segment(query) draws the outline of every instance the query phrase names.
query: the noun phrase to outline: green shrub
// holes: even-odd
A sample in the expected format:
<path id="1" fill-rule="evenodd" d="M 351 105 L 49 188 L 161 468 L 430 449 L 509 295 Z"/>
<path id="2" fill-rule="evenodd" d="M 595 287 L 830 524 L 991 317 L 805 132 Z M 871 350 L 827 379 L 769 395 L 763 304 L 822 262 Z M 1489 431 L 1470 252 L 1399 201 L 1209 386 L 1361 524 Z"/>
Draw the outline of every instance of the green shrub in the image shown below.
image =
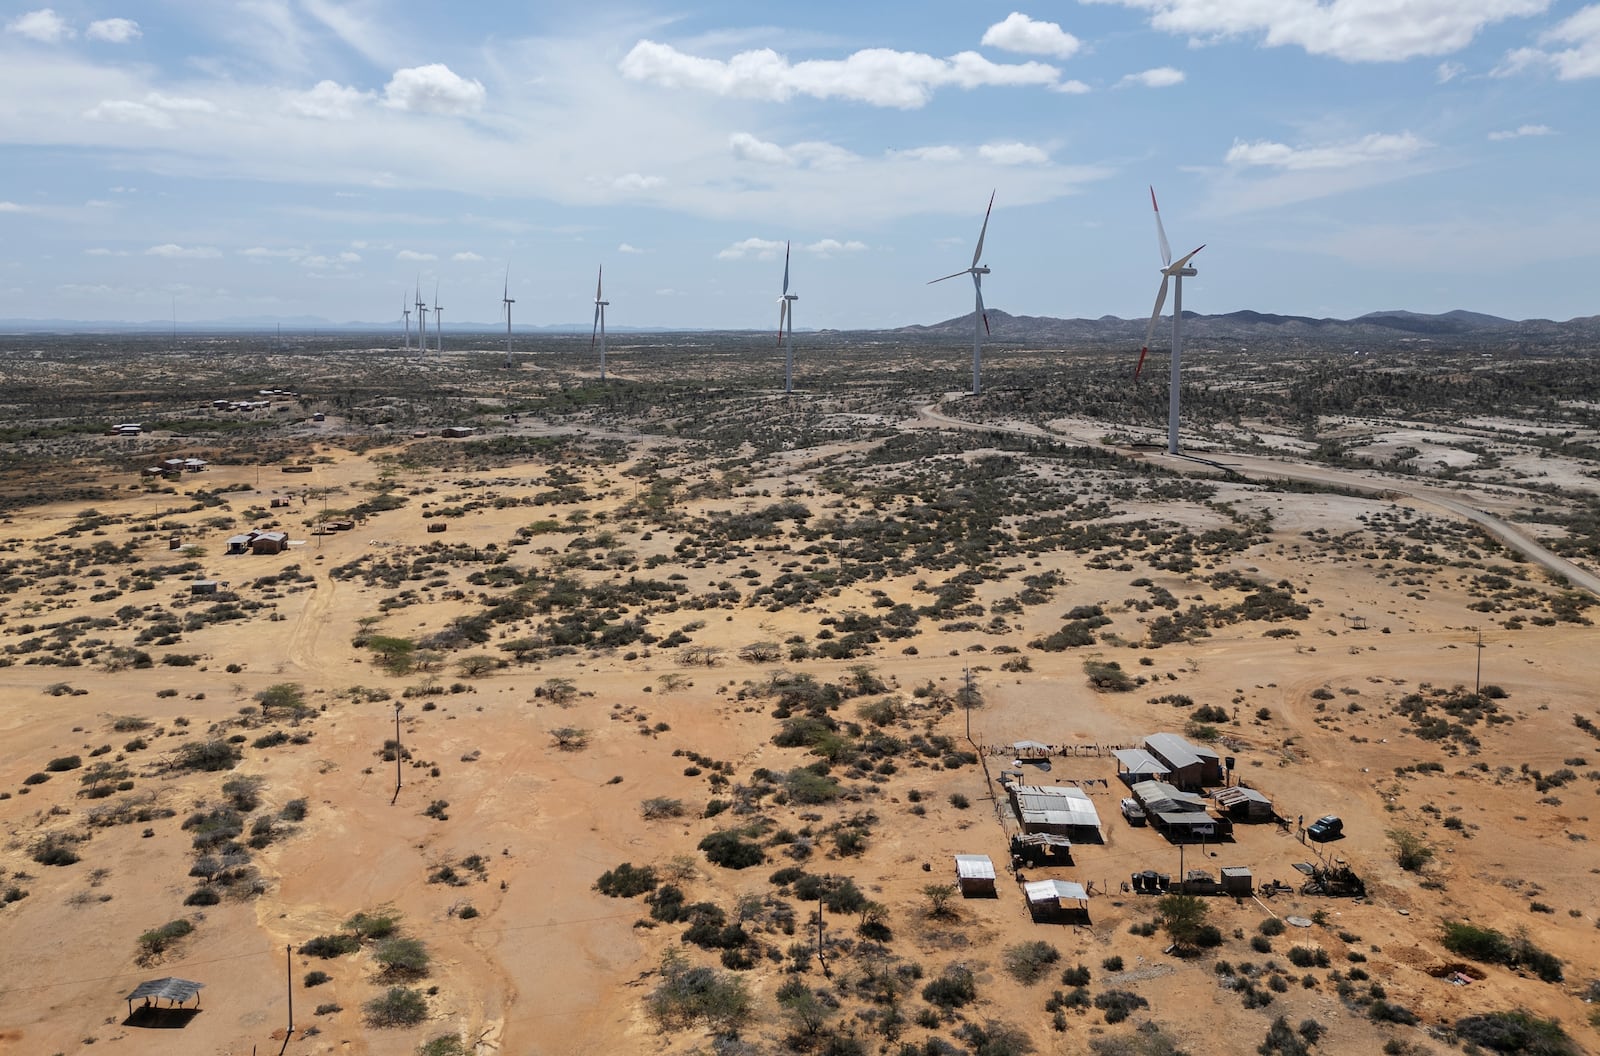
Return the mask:
<path id="1" fill-rule="evenodd" d="M 972 973 L 962 966 L 951 966 L 944 974 L 925 985 L 921 992 L 924 1000 L 941 1008 L 948 1010 L 961 1007 L 976 999 L 976 988 Z"/>
<path id="2" fill-rule="evenodd" d="M 418 939 L 396 936 L 391 936 L 381 942 L 374 954 L 374 958 L 384 976 L 396 978 L 415 978 L 427 975 L 431 964 L 431 958 L 424 943 Z"/>
<path id="3" fill-rule="evenodd" d="M 347 921 L 345 927 L 351 931 L 357 939 L 371 941 L 384 939 L 395 933 L 400 926 L 401 916 L 395 912 L 386 910 L 370 913 L 360 912 Z"/>
<path id="4" fill-rule="evenodd" d="M 743 838 L 738 830 L 719 830 L 704 837 L 697 845 L 711 863 L 731 869 L 738 870 L 761 864 L 766 858 L 760 846 Z"/>
<path id="5" fill-rule="evenodd" d="M 613 869 L 607 871 L 600 876 L 595 885 L 599 892 L 608 896 L 622 898 L 635 896 L 653 890 L 657 885 L 657 877 L 651 866 L 635 867 L 628 863 L 623 863 Z"/>
<path id="6" fill-rule="evenodd" d="M 1105 1022 L 1111 1024 L 1121 1022 L 1137 1009 L 1149 1007 L 1148 1000 L 1134 992 L 1118 989 L 1111 989 L 1096 995 L 1094 999 L 1094 1006 L 1104 1012 Z"/>
<path id="7" fill-rule="evenodd" d="M 193 932 L 194 926 L 189 920 L 180 918 L 143 934 L 137 939 L 142 959 L 148 960 L 160 955 L 179 939 Z"/>
<path id="8" fill-rule="evenodd" d="M 320 970 L 313 970 L 305 974 L 303 978 L 303 985 L 307 988 L 311 988 L 328 982 L 332 979 L 328 973 Z"/>
<path id="9" fill-rule="evenodd" d="M 384 1028 L 416 1025 L 427 1018 L 428 1010 L 426 999 L 422 992 L 418 990 L 396 986 L 367 1002 L 363 1007 L 364 1017 L 369 1026 Z"/>
<path id="10" fill-rule="evenodd" d="M 360 940 L 355 936 L 341 933 L 330 935 L 323 935 L 315 937 L 302 944 L 297 951 L 302 955 L 327 959 L 352 953 L 360 948 Z"/>
<path id="11" fill-rule="evenodd" d="M 1054 946 L 1042 940 L 1034 940 L 1007 947 L 1004 952 L 1004 964 L 1007 972 L 1024 985 L 1032 985 L 1044 976 L 1051 965 L 1059 961 L 1060 953 Z"/>
<path id="12" fill-rule="evenodd" d="M 1501 1053 L 1514 1053 L 1520 1056 L 1577 1056 L 1582 1050 L 1565 1032 L 1557 1021 L 1543 1019 L 1523 1009 L 1472 1015 L 1456 1020 L 1455 1031 L 1461 1042 Z"/>
<path id="13" fill-rule="evenodd" d="M 52 773 L 58 773 L 76 769 L 82 766 L 82 758 L 77 755 L 53 758 L 46 765 L 45 770 Z"/>
<path id="14" fill-rule="evenodd" d="M 1061 981 L 1064 986 L 1075 987 L 1083 987 L 1088 985 L 1091 979 L 1091 973 L 1088 967 L 1080 963 L 1075 966 L 1064 969 L 1061 976 Z"/>

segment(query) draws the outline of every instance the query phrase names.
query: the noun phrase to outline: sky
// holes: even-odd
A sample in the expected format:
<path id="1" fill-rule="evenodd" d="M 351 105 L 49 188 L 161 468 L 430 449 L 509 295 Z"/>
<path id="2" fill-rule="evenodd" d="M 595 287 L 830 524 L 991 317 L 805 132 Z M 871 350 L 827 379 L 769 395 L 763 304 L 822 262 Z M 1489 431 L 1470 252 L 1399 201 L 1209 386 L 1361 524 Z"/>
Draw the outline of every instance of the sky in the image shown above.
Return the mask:
<path id="1" fill-rule="evenodd" d="M 983 257 L 986 305 L 1018 315 L 1147 317 L 1161 276 L 1151 186 L 1175 255 L 1205 243 L 1184 286 L 1185 310 L 1347 317 L 1388 309 L 1564 319 L 1600 313 L 1600 5 L 1552 0 L 1086 0 L 1046 3 L 862 2 L 426 2 L 422 0 L 57 0 L 49 7 L 0 1 L 0 319 L 365 321 L 400 326 L 402 302 L 438 299 L 445 325 L 500 320 L 507 281 L 516 325 L 590 324 L 601 266 L 611 327 L 774 328 L 788 245 L 796 328 L 883 328 L 948 319 L 972 310 L 971 280 L 927 281 L 968 267 L 993 193 Z"/>

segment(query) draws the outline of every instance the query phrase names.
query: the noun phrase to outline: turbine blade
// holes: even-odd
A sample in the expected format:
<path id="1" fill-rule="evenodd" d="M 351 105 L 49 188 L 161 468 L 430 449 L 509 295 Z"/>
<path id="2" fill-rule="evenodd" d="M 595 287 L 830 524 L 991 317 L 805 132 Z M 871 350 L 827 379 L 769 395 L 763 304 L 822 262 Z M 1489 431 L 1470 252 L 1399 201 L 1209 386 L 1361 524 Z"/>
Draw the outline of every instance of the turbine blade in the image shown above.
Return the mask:
<path id="1" fill-rule="evenodd" d="M 595 306 L 595 310 L 594 319 L 591 337 L 591 351 L 593 350 L 598 332 L 601 315 L 601 308 L 598 301 Z"/>
<path id="2" fill-rule="evenodd" d="M 1205 247 L 1203 243 L 1202 245 L 1180 259 L 1167 270 L 1170 271 L 1178 271 L 1188 266 L 1189 261 Z"/>
<path id="3" fill-rule="evenodd" d="M 1148 347 L 1158 323 L 1167 294 L 1170 277 L 1164 273 L 1148 328 L 1144 343 L 1145 347 Z"/>
<path id="4" fill-rule="evenodd" d="M 971 273 L 971 268 L 933 280 L 930 280 L 927 284 L 932 284 L 950 279 Z"/>
<path id="5" fill-rule="evenodd" d="M 974 273 L 975 291 L 975 307 L 977 312 L 982 319 L 986 335 L 990 333 L 989 323 L 981 292 L 981 283 L 978 275 Z"/>
<path id="6" fill-rule="evenodd" d="M 783 277 L 782 294 L 786 296 L 789 287 L 790 275 L 790 243 L 786 241 L 785 264 Z"/>
<path id="7" fill-rule="evenodd" d="M 1169 244 L 1161 219 L 1153 186 L 1149 189 L 1157 227 L 1159 243 L 1163 267 L 1170 266 L 1172 258 Z"/>
<path id="8" fill-rule="evenodd" d="M 1148 350 L 1148 345 L 1141 348 L 1139 357 L 1134 375 L 1135 384 L 1139 379 Z"/>
<path id="9" fill-rule="evenodd" d="M 987 224 L 989 220 L 995 195 L 995 191 L 992 191 L 981 230 L 972 262 L 972 267 L 977 267 L 982 255 L 986 234 Z"/>
<path id="10" fill-rule="evenodd" d="M 597 287 L 595 299 L 597 302 L 603 299 L 602 289 L 603 279 L 603 264 L 599 270 L 597 277 Z"/>
<path id="11" fill-rule="evenodd" d="M 777 343 L 781 345 L 783 338 L 785 322 L 788 316 L 788 301 L 786 297 L 779 299 L 780 309 L 780 317 L 777 335 Z"/>

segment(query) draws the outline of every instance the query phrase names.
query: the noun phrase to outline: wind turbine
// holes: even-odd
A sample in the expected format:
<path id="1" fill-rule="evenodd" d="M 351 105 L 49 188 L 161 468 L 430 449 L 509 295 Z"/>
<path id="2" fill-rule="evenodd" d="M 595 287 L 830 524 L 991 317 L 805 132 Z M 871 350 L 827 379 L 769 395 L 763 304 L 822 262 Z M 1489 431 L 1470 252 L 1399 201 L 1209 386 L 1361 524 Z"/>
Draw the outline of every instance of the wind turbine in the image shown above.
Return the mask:
<path id="1" fill-rule="evenodd" d="M 410 328 L 409 324 L 411 312 L 411 307 L 407 304 L 404 293 L 402 295 L 402 312 L 404 319 L 405 347 L 406 351 L 410 349 Z"/>
<path id="2" fill-rule="evenodd" d="M 511 306 L 515 303 L 515 299 L 509 298 L 509 263 L 506 270 L 502 302 L 507 325 L 506 346 L 506 359 L 505 366 L 508 368 L 512 367 L 512 333 Z"/>
<path id="3" fill-rule="evenodd" d="M 790 246 L 786 241 L 785 264 L 781 295 L 778 301 L 780 305 L 780 318 L 778 332 L 778 343 L 786 347 L 785 368 L 785 395 L 792 394 L 793 353 L 792 324 L 794 309 L 793 302 L 798 301 L 798 296 L 789 292 L 789 277 Z M 787 322 L 787 341 L 785 327 Z"/>
<path id="4" fill-rule="evenodd" d="M 1155 217 L 1163 266 L 1161 270 L 1162 278 L 1152 315 L 1135 373 L 1137 381 L 1167 295 L 1169 281 L 1175 278 L 1173 329 L 1170 363 L 1168 454 L 1179 454 L 1180 387 L 1182 343 L 1182 279 L 1197 275 L 1197 270 L 1189 265 L 1190 260 L 1205 247 L 1204 243 L 1174 263 L 1160 216 L 1155 194 L 1151 186 L 1150 194 Z"/>
<path id="5" fill-rule="evenodd" d="M 597 278 L 597 288 L 594 302 L 595 306 L 594 325 L 591 337 L 591 352 L 594 348 L 596 337 L 598 337 L 600 353 L 600 378 L 603 382 L 606 378 L 605 357 L 606 348 L 605 309 L 610 303 L 603 299 L 602 285 L 603 279 L 603 266 L 601 266 Z"/>
<path id="6" fill-rule="evenodd" d="M 419 321 L 419 350 L 427 351 L 426 334 L 426 321 L 428 308 L 426 303 L 422 299 L 420 295 L 420 274 L 416 283 L 415 297 L 415 306 L 417 310 Z"/>
<path id="7" fill-rule="evenodd" d="M 437 352 L 442 355 L 442 308 L 438 302 L 439 284 L 436 278 L 436 284 L 433 308 L 435 319 L 435 330 L 436 334 L 435 343 Z"/>
<path id="8" fill-rule="evenodd" d="M 981 291 L 981 277 L 990 273 L 990 268 L 979 263 L 982 256 L 987 226 L 994 199 L 994 192 L 992 192 L 970 268 L 930 281 L 928 285 L 970 273 L 974 282 L 975 298 L 973 360 L 973 395 L 981 395 L 981 343 L 983 335 L 990 331 Z"/>

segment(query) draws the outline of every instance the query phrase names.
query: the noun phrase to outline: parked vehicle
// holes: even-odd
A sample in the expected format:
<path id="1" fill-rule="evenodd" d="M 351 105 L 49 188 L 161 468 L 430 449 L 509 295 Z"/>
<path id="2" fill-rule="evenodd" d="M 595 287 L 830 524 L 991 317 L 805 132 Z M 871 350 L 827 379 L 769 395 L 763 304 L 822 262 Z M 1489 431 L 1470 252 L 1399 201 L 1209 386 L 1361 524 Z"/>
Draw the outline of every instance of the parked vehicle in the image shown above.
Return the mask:
<path id="1" fill-rule="evenodd" d="M 1120 803 L 1121 812 L 1130 825 L 1141 826 L 1147 823 L 1147 813 L 1135 798 L 1123 798 Z"/>
<path id="2" fill-rule="evenodd" d="M 1327 842 L 1341 837 L 1343 833 L 1343 822 L 1338 816 L 1329 815 L 1318 819 L 1307 828 L 1307 838 L 1314 842 Z"/>

